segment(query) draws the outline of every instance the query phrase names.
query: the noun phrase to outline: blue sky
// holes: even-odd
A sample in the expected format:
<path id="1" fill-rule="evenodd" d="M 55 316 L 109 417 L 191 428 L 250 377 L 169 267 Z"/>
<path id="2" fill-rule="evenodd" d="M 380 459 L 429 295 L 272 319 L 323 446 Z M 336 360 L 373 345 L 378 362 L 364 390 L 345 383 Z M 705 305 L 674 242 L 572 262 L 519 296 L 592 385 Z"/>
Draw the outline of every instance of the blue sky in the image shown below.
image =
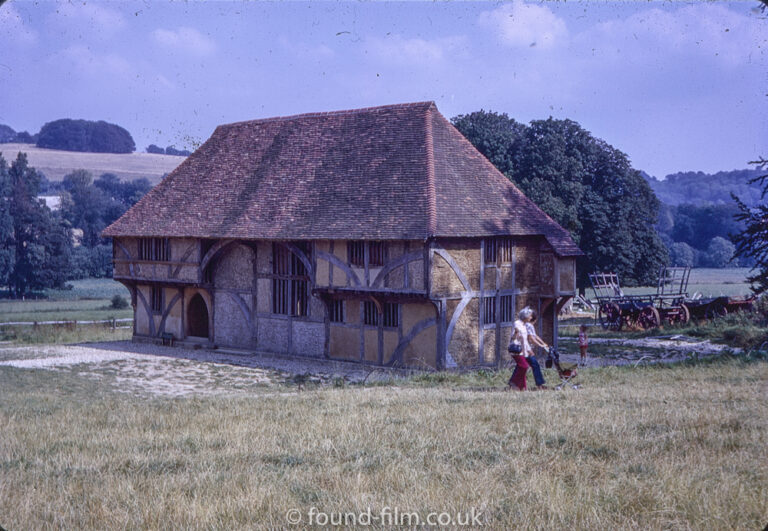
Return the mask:
<path id="1" fill-rule="evenodd" d="M 150 143 L 187 149 L 206 139 L 218 124 L 259 118 L 433 99 L 446 118 L 482 109 L 505 113 L 522 122 L 550 117 L 574 119 L 593 134 L 628 154 L 634 166 L 658 177 L 679 171 L 715 171 L 748 167 L 747 162 L 768 154 L 768 12 L 760 12 L 757 2 L 400 2 L 195 2 L 189 1 L 71 2 L 11 0 L 0 6 L 0 122 L 33 133 L 48 121 L 66 117 L 110 121 L 129 129 L 141 151 Z"/>

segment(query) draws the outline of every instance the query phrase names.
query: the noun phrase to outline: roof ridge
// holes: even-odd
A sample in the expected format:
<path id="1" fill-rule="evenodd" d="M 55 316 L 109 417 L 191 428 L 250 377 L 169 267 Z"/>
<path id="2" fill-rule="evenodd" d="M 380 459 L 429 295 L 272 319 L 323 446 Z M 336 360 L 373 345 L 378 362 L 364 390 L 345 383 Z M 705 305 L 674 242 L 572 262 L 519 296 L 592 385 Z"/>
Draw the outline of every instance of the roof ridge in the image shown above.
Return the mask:
<path id="1" fill-rule="evenodd" d="M 297 119 L 310 118 L 317 118 L 329 116 L 336 116 L 360 114 L 382 110 L 394 110 L 424 107 L 428 110 L 436 105 L 434 101 L 423 101 L 417 102 L 392 104 L 360 108 L 331 111 L 302 113 L 293 115 L 277 116 L 222 124 L 218 126 L 224 128 L 237 125 L 288 121 Z"/>
<path id="2" fill-rule="evenodd" d="M 434 236 L 437 230 L 437 209 L 435 175 L 434 142 L 432 120 L 432 114 L 429 108 L 425 114 L 425 127 L 427 159 L 427 233 L 428 237 Z"/>

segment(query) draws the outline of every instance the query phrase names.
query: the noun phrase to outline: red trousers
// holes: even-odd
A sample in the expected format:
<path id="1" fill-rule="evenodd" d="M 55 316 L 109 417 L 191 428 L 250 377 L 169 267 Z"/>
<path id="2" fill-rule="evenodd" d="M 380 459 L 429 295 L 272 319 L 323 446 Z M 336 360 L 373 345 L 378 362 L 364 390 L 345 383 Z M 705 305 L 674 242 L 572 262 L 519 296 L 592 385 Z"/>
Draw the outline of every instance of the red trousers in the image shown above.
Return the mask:
<path id="1" fill-rule="evenodd" d="M 521 355 L 513 355 L 512 357 L 516 364 L 516 366 L 508 383 L 510 386 L 514 386 L 521 390 L 527 389 L 527 384 L 526 375 L 527 371 L 530 367 L 527 358 Z"/>

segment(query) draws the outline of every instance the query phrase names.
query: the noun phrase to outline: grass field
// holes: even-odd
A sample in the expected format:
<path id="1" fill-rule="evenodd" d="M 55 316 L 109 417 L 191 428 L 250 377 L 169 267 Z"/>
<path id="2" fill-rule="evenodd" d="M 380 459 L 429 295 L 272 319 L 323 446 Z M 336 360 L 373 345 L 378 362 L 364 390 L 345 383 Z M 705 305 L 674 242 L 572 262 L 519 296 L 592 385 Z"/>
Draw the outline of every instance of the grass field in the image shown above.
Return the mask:
<path id="1" fill-rule="evenodd" d="M 111 298 L 116 294 L 130 301 L 130 293 L 123 285 L 110 279 L 86 279 L 67 283 L 73 287 L 67 290 L 46 290 L 43 294 L 46 298 L 24 300 L 0 299 L 0 340 L 27 343 L 57 343 L 122 339 L 126 339 L 131 336 L 125 331 L 115 331 L 101 325 L 89 326 L 78 324 L 76 328 L 69 326 L 42 326 L 38 327 L 2 326 L 2 323 L 17 322 L 72 321 L 91 321 L 115 319 L 132 318 L 134 313 L 130 307 L 120 310 L 111 308 Z"/>
<path id="2" fill-rule="evenodd" d="M 120 393 L 120 371 L 96 379 L 84 377 L 77 365 L 57 371 L 0 366 L 0 524 L 7 529 L 187 528 L 192 529 L 289 528 L 288 512 L 306 528 L 311 512 L 387 514 L 385 508 L 419 514 L 477 512 L 485 529 L 762 529 L 768 519 L 768 473 L 763 436 L 768 428 L 768 362 L 732 360 L 664 367 L 594 369 L 583 372 L 581 390 L 501 394 L 486 389 L 502 386 L 508 372 L 465 375 L 431 374 L 377 387 L 315 387 L 302 392 L 278 383 L 221 391 L 217 396 L 190 395 L 173 398 Z"/>
<path id="3" fill-rule="evenodd" d="M 9 144 L 0 144 L 0 152 L 8 164 L 15 160 L 19 152 L 25 152 L 28 157 L 29 165 L 44 173 L 47 178 L 52 181 L 60 181 L 67 174 L 74 170 L 83 169 L 90 171 L 95 179 L 103 173 L 113 173 L 123 180 L 130 180 L 145 177 L 153 184 L 157 184 L 165 173 L 171 173 L 186 157 L 143 153 L 119 154 L 74 152 L 39 148 L 32 144 Z"/>
<path id="4" fill-rule="evenodd" d="M 745 279 L 750 273 L 750 268 L 726 268 L 722 269 L 702 268 L 694 268 L 690 274 L 687 293 L 692 296 L 699 292 L 703 297 L 728 296 L 742 296 L 751 294 L 750 285 Z M 627 295 L 648 294 L 655 294 L 657 289 L 656 285 L 645 287 L 626 287 L 622 288 Z M 589 287 L 586 291 L 587 298 L 595 299 L 595 292 Z"/>

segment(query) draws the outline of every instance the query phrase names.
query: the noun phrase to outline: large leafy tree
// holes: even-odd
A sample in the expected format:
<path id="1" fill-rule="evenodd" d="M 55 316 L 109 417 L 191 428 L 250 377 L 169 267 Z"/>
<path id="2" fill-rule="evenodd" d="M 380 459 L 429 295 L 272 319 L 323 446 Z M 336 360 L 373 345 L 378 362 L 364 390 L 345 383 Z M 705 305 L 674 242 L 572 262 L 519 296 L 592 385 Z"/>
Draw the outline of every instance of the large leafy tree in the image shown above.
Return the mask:
<path id="1" fill-rule="evenodd" d="M 596 270 L 617 272 L 626 284 L 654 284 L 660 267 L 668 262 L 667 250 L 655 230 L 660 204 L 647 182 L 632 168 L 626 155 L 591 134 L 574 121 L 553 119 L 534 121 L 527 126 L 518 123 L 505 115 L 481 111 L 453 118 L 453 123 L 475 146 L 545 212 L 569 231 L 585 254 L 579 269 L 579 285 L 586 285 L 588 273 Z"/>
<path id="2" fill-rule="evenodd" d="M 8 180 L 7 195 L 3 195 L 3 201 L 7 203 L 13 230 L 10 246 L 13 250 L 13 266 L 7 279 L 13 295 L 22 298 L 29 290 L 50 287 L 62 287 L 69 273 L 69 267 L 72 245 L 69 227 L 67 222 L 51 212 L 37 196 L 41 177 L 34 169 L 28 166 L 26 154 L 20 153 L 7 172 Z M 0 166 L 4 166 L 4 160 Z"/>
<path id="3" fill-rule="evenodd" d="M 745 224 L 745 229 L 739 234 L 734 237 L 736 248 L 736 255 L 755 259 L 755 265 L 753 269 L 755 273 L 747 278 L 752 284 L 752 290 L 757 294 L 768 292 L 768 204 L 764 202 L 751 209 L 735 195 L 731 195 L 738 205 L 739 213 L 734 217 Z M 762 194 L 761 199 L 765 199 L 768 194 L 768 174 L 751 179 L 750 184 L 757 183 L 762 187 Z M 762 158 L 754 163 L 760 169 L 766 169 L 768 165 L 768 160 Z"/>
<path id="4" fill-rule="evenodd" d="M 6 162 L 0 154 L 0 284 L 7 285 L 10 275 L 13 270 L 15 259 L 14 232 L 13 220 L 11 212 L 11 204 L 10 197 L 11 184 L 9 170 Z"/>

